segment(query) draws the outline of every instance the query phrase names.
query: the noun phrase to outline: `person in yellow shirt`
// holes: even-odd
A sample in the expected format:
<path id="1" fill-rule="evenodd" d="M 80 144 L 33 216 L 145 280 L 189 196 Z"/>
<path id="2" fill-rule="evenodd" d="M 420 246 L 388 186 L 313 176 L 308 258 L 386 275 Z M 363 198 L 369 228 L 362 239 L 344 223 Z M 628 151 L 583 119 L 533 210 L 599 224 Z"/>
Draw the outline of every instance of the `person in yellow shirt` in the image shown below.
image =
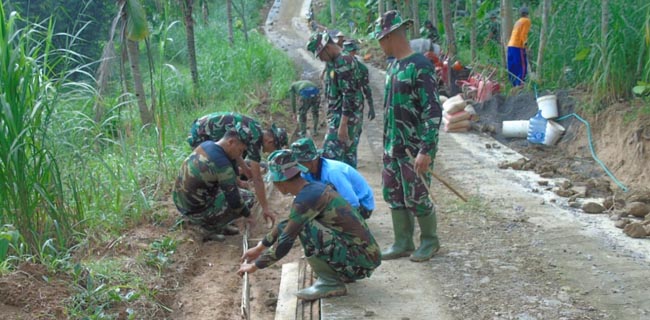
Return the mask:
<path id="1" fill-rule="evenodd" d="M 507 66 L 509 73 L 509 78 L 513 86 L 517 87 L 523 85 L 528 71 L 527 51 L 526 53 L 528 37 L 528 35 L 531 25 L 531 20 L 528 18 L 529 12 L 528 8 L 524 6 L 519 9 L 520 17 L 516 22 L 513 29 L 508 43 L 507 60 Z"/>

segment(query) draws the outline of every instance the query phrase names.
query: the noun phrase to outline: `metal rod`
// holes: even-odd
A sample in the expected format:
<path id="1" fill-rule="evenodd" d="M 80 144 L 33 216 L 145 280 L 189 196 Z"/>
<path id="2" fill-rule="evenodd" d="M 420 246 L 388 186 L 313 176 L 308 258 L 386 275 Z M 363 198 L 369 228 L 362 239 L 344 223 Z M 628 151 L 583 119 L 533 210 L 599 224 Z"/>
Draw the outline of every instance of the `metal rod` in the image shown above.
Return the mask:
<path id="1" fill-rule="evenodd" d="M 250 295 L 249 276 L 247 272 L 243 276 L 243 288 L 242 293 L 241 312 L 242 318 L 246 320 L 250 320 Z M 249 223 L 245 221 L 243 236 L 242 245 L 244 254 L 248 250 L 249 246 L 248 242 L 249 232 Z M 248 263 L 247 259 L 244 263 Z"/>

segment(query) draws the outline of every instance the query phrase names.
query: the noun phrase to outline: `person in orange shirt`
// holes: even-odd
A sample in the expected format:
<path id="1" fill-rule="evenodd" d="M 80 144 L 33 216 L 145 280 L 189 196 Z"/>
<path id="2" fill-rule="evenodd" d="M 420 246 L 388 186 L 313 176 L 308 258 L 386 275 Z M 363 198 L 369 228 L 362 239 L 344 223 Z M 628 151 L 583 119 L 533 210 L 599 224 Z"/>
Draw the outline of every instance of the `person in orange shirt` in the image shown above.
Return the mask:
<path id="1" fill-rule="evenodd" d="M 528 34 L 531 26 L 531 20 L 528 18 L 529 12 L 528 8 L 524 6 L 519 9 L 520 17 L 515 24 L 508 43 L 507 60 L 507 66 L 509 73 L 509 78 L 513 86 L 517 87 L 522 85 L 526 78 L 528 66 L 527 55 L 526 51 L 527 47 Z"/>

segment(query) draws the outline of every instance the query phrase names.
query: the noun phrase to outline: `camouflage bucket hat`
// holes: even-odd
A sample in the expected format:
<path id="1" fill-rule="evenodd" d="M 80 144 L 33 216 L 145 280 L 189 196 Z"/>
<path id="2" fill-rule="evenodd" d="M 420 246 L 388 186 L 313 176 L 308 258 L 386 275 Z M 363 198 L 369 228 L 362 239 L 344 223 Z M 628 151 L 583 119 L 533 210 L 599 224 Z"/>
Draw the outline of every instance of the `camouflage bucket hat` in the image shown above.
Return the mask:
<path id="1" fill-rule="evenodd" d="M 266 177 L 266 181 L 279 182 L 288 180 L 302 172 L 306 172 L 309 170 L 293 159 L 292 151 L 285 149 L 281 150 L 277 150 L 271 153 L 268 158 L 268 163 L 269 171 Z"/>
<path id="2" fill-rule="evenodd" d="M 346 53 L 348 53 L 352 51 L 357 51 L 360 49 L 356 41 L 352 41 L 348 40 L 350 41 L 345 41 L 343 44 L 343 51 Z"/>
<path id="3" fill-rule="evenodd" d="M 316 33 L 311 35 L 308 41 L 306 46 L 306 50 L 313 53 L 315 57 L 318 56 L 328 43 L 332 42 L 331 37 L 326 31 L 321 33 Z"/>
<path id="4" fill-rule="evenodd" d="M 241 123 L 237 123 L 235 126 L 231 126 L 231 127 L 227 129 L 227 131 L 231 131 L 235 133 L 238 139 L 243 143 L 249 145 L 253 138 L 253 134 L 250 129 L 250 128 L 246 126 L 242 126 Z"/>
<path id="5" fill-rule="evenodd" d="M 299 162 L 306 162 L 314 160 L 320 158 L 320 152 L 316 148 L 315 144 L 311 138 L 301 138 L 291 144 L 291 150 L 293 154 L 295 160 Z"/>
<path id="6" fill-rule="evenodd" d="M 414 23 L 411 19 L 403 20 L 398 11 L 392 10 L 383 14 L 375 23 L 375 30 L 372 35 L 376 40 L 380 40 L 393 31 L 404 25 L 408 28 Z"/>
<path id="7" fill-rule="evenodd" d="M 274 137 L 274 142 L 276 149 L 279 149 L 287 145 L 288 145 L 288 135 L 285 129 L 283 128 L 279 128 L 274 124 L 272 124 L 270 129 Z"/>

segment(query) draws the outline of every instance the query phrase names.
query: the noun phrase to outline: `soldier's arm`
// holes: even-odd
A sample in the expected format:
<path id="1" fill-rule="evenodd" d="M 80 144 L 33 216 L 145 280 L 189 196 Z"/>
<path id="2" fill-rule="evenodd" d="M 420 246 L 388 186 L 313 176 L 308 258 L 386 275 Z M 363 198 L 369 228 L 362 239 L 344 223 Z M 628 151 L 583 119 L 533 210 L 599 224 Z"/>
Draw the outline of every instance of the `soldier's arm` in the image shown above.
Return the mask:
<path id="1" fill-rule="evenodd" d="M 292 111 L 293 114 L 296 114 L 297 111 L 296 106 L 296 94 L 294 86 L 292 86 L 290 90 L 290 94 Z"/>
<path id="2" fill-rule="evenodd" d="M 426 65 L 428 66 L 418 69 L 415 87 L 415 91 L 417 92 L 421 110 L 421 121 L 417 132 L 421 133 L 421 142 L 419 148 L 419 153 L 431 155 L 437 148 L 439 127 L 441 122 L 442 112 L 439 102 L 437 92 L 437 84 L 435 80 L 435 72 L 431 64 Z"/>

